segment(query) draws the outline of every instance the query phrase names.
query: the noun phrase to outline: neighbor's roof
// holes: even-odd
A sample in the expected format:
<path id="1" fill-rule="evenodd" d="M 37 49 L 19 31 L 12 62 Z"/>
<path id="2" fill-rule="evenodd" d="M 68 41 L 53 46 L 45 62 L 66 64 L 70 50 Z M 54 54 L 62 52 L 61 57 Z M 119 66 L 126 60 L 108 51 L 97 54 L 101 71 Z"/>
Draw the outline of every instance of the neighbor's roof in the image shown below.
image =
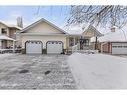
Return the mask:
<path id="1" fill-rule="evenodd" d="M 4 21 L 0 21 L 0 23 L 10 28 L 15 28 L 19 30 L 23 29 L 19 27 L 18 26 L 6 23 Z"/>
<path id="2" fill-rule="evenodd" d="M 43 18 L 41 18 L 41 19 L 31 24 L 22 30 L 21 33 L 22 33 L 29 29 L 33 27 L 39 23 L 44 21 L 45 22 L 57 29 L 62 32 L 66 34 L 69 34 L 57 26 Z"/>
<path id="3" fill-rule="evenodd" d="M 0 40 L 8 40 L 15 41 L 15 39 L 13 39 L 5 35 L 0 35 Z"/>
<path id="4" fill-rule="evenodd" d="M 98 41 L 101 42 L 123 42 L 127 41 L 127 33 L 125 32 L 124 34 L 124 32 L 120 30 L 116 30 L 115 32 L 110 32 L 106 34 L 102 37 L 98 38 Z M 95 42 L 95 38 L 91 38 L 91 42 Z"/>

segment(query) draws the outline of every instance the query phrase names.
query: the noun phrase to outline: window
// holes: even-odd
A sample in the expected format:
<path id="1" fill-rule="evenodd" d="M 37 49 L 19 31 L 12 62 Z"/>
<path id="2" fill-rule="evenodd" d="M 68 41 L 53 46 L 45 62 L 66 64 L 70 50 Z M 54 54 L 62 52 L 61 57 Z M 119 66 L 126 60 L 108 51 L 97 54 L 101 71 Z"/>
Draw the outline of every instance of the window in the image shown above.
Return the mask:
<path id="1" fill-rule="evenodd" d="M 74 39 L 73 38 L 69 38 L 69 46 L 74 46 Z"/>
<path id="2" fill-rule="evenodd" d="M 84 39 L 84 45 L 87 46 L 89 45 L 89 39 Z"/>
<path id="3" fill-rule="evenodd" d="M 112 46 L 113 48 L 117 48 L 117 46 Z"/>
<path id="4" fill-rule="evenodd" d="M 1 34 L 7 34 L 7 29 L 6 28 L 2 28 L 1 30 Z"/>

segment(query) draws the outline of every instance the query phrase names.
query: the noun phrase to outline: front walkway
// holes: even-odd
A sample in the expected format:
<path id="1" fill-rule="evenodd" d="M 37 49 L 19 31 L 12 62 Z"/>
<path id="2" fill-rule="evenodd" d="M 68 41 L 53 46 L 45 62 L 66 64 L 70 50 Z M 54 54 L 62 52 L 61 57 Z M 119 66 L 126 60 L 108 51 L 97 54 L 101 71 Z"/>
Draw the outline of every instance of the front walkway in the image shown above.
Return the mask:
<path id="1" fill-rule="evenodd" d="M 73 77 L 69 67 L 67 63 L 67 60 L 68 56 L 66 55 L 20 55 L 16 54 L 18 55 L 13 55 L 1 58 L 0 59 L 0 89 L 76 89 L 76 85 Z"/>

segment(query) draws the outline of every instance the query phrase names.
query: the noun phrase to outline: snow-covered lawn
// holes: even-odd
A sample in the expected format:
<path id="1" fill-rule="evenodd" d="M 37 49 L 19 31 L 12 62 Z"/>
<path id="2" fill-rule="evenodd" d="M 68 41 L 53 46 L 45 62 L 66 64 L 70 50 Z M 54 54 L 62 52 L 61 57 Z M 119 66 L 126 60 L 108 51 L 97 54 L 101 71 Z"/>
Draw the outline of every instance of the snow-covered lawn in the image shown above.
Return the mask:
<path id="1" fill-rule="evenodd" d="M 4 54 L 0 54 L 0 59 L 3 58 L 14 55 L 15 54 L 10 53 L 6 53 Z"/>
<path id="2" fill-rule="evenodd" d="M 127 89 L 127 59 L 125 58 L 110 55 L 98 54 L 83 54 L 75 53 L 68 57 L 68 62 L 70 66 L 74 77 L 77 83 L 79 89 Z"/>

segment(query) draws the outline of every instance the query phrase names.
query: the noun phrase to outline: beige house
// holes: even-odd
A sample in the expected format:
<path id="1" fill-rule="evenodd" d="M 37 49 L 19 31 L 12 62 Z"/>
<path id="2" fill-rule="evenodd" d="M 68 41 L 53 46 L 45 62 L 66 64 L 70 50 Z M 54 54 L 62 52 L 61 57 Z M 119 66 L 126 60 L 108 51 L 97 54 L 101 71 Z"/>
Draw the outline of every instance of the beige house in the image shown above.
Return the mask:
<path id="1" fill-rule="evenodd" d="M 92 30 L 92 32 L 89 28 L 91 27 L 86 28 L 88 29 L 82 30 L 81 29 L 82 33 L 78 34 L 72 34 L 67 32 L 69 31 L 66 31 L 62 29 L 61 29 L 55 25 L 48 21 L 42 18 L 43 19 L 41 19 L 25 28 L 21 31 L 21 37 L 23 53 L 31 54 L 33 53 L 37 53 L 41 54 L 44 53 L 51 54 L 55 53 L 60 54 L 67 52 L 72 46 L 77 45 L 75 44 L 82 42 L 79 40 L 86 41 L 87 45 L 89 45 L 89 41 L 90 37 L 94 36 L 93 35 L 93 31 L 96 32 L 96 30 Z M 88 31 L 89 30 L 91 31 Z M 87 39 L 84 39 L 85 38 Z"/>
<path id="2" fill-rule="evenodd" d="M 17 46 L 20 45 L 19 41 L 21 40 L 16 37 L 16 34 L 22 29 L 17 26 L 11 25 L 6 24 L 2 22 L 0 22 L 0 49 L 8 49 L 13 48 L 14 42 L 16 46 L 17 44 Z M 18 41 L 16 40 L 18 39 Z"/>

